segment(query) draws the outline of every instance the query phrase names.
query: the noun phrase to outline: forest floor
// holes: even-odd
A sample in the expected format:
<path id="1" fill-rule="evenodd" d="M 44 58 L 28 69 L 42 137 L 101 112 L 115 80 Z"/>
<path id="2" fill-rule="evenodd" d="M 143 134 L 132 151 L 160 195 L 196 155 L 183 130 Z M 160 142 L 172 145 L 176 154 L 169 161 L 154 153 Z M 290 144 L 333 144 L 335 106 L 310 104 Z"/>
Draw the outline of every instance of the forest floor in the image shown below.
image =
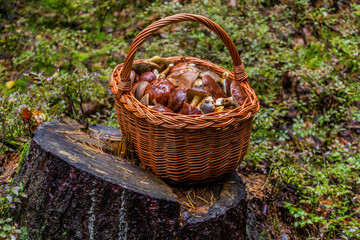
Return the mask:
<path id="1" fill-rule="evenodd" d="M 237 170 L 242 179 L 247 183 L 249 207 L 254 219 L 265 229 L 264 239 L 360 239 L 360 32 L 360 5 L 356 0 L 340 1 L 305 0 L 287 1 L 232 1 L 209 0 L 205 1 L 147 1 L 143 0 L 121 1 L 31 1 L 5 0 L 0 8 L 0 187 L 2 206 L 0 210 L 0 237 L 18 234 L 21 230 L 7 227 L 13 224 L 7 210 L 20 194 L 15 186 L 11 186 L 11 175 L 23 158 L 34 130 L 40 122 L 69 117 L 83 123 L 99 123 L 118 127 L 115 111 L 113 107 L 114 97 L 109 88 L 108 83 L 113 68 L 124 61 L 131 42 L 140 31 L 155 20 L 181 12 L 193 13 L 209 17 L 223 28 L 234 42 L 244 63 L 251 85 L 260 100 L 261 108 L 254 121 L 250 145 L 247 155 Z M 232 70 L 231 59 L 222 42 L 205 28 L 195 23 L 188 22 L 165 27 L 148 38 L 136 55 L 136 59 L 145 59 L 157 55 L 168 56 L 192 56 L 209 61 Z"/>

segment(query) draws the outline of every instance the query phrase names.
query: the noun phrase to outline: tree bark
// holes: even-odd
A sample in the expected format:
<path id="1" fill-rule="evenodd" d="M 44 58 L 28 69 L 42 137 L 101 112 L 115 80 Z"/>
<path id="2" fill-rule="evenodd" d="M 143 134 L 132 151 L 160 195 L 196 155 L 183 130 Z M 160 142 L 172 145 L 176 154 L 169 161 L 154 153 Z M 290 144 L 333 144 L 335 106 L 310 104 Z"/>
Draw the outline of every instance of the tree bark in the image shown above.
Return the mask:
<path id="1" fill-rule="evenodd" d="M 222 179 L 214 183 L 193 186 L 175 185 L 168 185 L 145 169 L 118 157 L 104 152 L 112 150 L 105 139 L 118 139 L 122 136 L 117 130 L 104 126 L 92 126 L 93 132 L 97 132 L 96 137 L 82 134 L 75 128 L 59 122 L 48 122 L 39 126 L 31 142 L 28 155 L 24 160 L 16 179 L 17 183 L 24 183 L 24 191 L 28 196 L 13 212 L 16 221 L 21 227 L 25 227 L 29 239 L 245 239 L 246 199 L 245 185 L 236 174 L 229 174 Z M 214 203 L 206 207 L 206 211 L 190 212 L 184 208 L 182 197 L 190 189 L 195 192 L 201 189 L 211 189 Z"/>

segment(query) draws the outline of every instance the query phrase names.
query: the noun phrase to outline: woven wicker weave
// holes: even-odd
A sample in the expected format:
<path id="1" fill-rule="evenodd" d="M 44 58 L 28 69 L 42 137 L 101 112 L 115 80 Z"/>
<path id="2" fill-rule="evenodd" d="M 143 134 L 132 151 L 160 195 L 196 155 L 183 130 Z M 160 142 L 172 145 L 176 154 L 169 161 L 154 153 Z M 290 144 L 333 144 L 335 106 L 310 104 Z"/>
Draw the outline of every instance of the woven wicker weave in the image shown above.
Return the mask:
<path id="1" fill-rule="evenodd" d="M 110 85 L 116 96 L 116 111 L 121 130 L 124 135 L 129 135 L 134 147 L 135 152 L 140 161 L 147 166 L 159 177 L 177 182 L 204 182 L 215 179 L 223 174 L 234 171 L 247 152 L 250 138 L 252 123 L 252 117 L 260 110 L 259 102 L 253 90 L 250 86 L 242 63 L 236 47 L 224 30 L 215 23 L 202 16 L 190 14 L 178 14 L 157 21 L 150 25 L 137 35 L 131 45 L 124 63 L 116 66 L 111 77 Z M 167 25 L 185 21 L 197 22 L 204 25 L 217 34 L 227 48 L 232 58 L 234 69 L 233 73 L 224 68 L 207 61 L 191 57 L 186 58 L 187 63 L 193 63 L 201 69 L 210 69 L 220 75 L 224 72 L 229 72 L 230 79 L 239 81 L 247 96 L 243 105 L 233 110 L 212 113 L 204 115 L 183 115 L 175 113 L 158 112 L 150 109 L 140 103 L 130 91 L 133 84 L 130 80 L 130 73 L 133 64 L 145 61 L 141 60 L 134 61 L 135 54 L 144 41 L 154 32 Z M 170 57 L 175 63 L 180 62 L 181 57 Z"/>

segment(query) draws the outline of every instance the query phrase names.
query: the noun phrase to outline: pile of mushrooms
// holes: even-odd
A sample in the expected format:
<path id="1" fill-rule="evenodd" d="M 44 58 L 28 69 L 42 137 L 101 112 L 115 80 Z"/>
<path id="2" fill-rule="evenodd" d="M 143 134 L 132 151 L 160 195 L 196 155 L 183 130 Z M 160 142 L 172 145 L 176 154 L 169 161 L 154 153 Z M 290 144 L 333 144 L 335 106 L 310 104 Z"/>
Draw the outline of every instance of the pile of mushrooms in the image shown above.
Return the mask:
<path id="1" fill-rule="evenodd" d="M 232 81 L 228 78 L 229 74 L 225 71 L 221 77 L 212 71 L 203 71 L 196 67 L 195 64 L 187 63 L 183 57 L 181 62 L 175 65 L 172 61 L 169 61 L 159 56 L 155 56 L 150 60 L 133 65 L 130 77 L 131 81 L 135 83 L 132 89 L 133 95 L 144 105 L 154 110 L 161 112 L 173 112 L 186 115 L 205 114 L 233 109 L 243 104 L 246 96 L 243 89 L 238 82 Z"/>

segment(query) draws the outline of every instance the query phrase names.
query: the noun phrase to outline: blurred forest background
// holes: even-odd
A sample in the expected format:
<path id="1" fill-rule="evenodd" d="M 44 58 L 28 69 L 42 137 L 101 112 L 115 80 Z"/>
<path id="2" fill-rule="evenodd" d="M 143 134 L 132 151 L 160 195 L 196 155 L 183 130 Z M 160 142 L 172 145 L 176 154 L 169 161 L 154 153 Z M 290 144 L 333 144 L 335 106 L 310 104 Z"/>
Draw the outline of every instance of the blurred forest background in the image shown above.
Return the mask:
<path id="1" fill-rule="evenodd" d="M 124 61 L 131 42 L 140 31 L 155 20 L 181 12 L 200 14 L 218 23 L 229 35 L 239 50 L 251 83 L 261 101 L 261 109 L 255 120 L 248 154 L 239 168 L 239 173 L 247 183 L 249 206 L 256 214 L 256 219 L 265 226 L 264 239 L 360 239 L 360 110 L 360 2 L 353 0 L 257 0 L 155 1 L 135 0 L 125 1 L 105 0 L 45 0 L 41 1 L 1 0 L 0 7 L 0 171 L 1 178 L 0 239 L 17 235 L 21 232 L 8 216 L 8 208 L 21 197 L 21 186 L 12 186 L 8 181 L 18 162 L 22 160 L 33 132 L 39 122 L 69 117 L 82 122 L 107 124 L 117 127 L 113 96 L 108 85 L 113 68 Z M 165 56 L 192 56 L 210 61 L 232 70 L 231 58 L 220 40 L 206 28 L 195 23 L 182 23 L 166 27 L 150 37 L 135 56 L 138 60 L 158 55 Z"/>

